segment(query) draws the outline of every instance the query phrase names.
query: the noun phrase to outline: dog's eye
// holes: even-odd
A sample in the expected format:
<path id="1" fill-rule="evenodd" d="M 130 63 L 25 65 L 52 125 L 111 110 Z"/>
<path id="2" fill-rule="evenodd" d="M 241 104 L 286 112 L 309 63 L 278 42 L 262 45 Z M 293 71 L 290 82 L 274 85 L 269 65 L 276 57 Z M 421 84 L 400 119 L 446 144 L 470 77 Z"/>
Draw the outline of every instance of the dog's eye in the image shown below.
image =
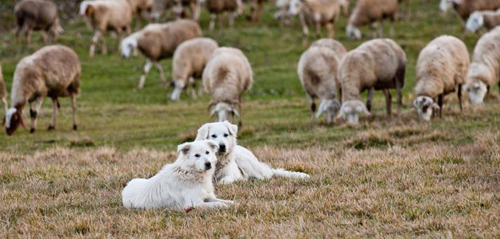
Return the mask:
<path id="1" fill-rule="evenodd" d="M 199 158 L 201 155 L 199 154 L 195 154 L 195 157 Z"/>
<path id="2" fill-rule="evenodd" d="M 214 134 L 210 137 L 214 138 L 218 137 Z"/>
<path id="3" fill-rule="evenodd" d="M 206 155 L 210 154 L 209 153 L 209 151 L 206 151 Z"/>
<path id="4" fill-rule="evenodd" d="M 228 134 L 224 134 L 224 137 L 228 137 Z"/>

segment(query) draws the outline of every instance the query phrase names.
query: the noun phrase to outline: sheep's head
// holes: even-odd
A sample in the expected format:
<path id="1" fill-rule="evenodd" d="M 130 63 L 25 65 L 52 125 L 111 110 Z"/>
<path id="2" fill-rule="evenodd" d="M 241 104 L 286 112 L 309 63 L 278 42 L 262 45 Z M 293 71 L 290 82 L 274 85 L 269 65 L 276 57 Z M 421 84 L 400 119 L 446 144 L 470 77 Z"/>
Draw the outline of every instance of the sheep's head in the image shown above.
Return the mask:
<path id="1" fill-rule="evenodd" d="M 60 22 L 58 18 L 56 18 L 56 19 L 49 30 L 49 35 L 51 43 L 52 42 L 56 41 L 59 37 L 64 31 L 64 30 L 60 24 Z"/>
<path id="2" fill-rule="evenodd" d="M 337 100 L 322 100 L 320 106 L 316 115 L 316 118 L 319 118 L 324 112 L 325 116 L 325 119 L 326 123 L 330 123 L 332 122 L 335 115 L 336 114 L 334 113 L 340 109 L 340 105 Z"/>
<path id="3" fill-rule="evenodd" d="M 467 82 L 471 82 L 463 86 L 464 91 L 468 93 L 472 103 L 477 105 L 478 104 L 482 104 L 485 96 L 487 92 L 488 91 L 487 86 L 483 81 L 479 80 L 470 80 Z"/>
<path id="4" fill-rule="evenodd" d="M 362 39 L 362 34 L 360 30 L 356 27 L 350 24 L 348 24 L 346 28 L 346 33 L 347 35 L 350 40 L 358 40 Z"/>
<path id="5" fill-rule="evenodd" d="M 457 5 L 461 3 L 461 0 L 441 0 L 440 5 L 440 10 L 443 12 L 447 12 Z"/>
<path id="6" fill-rule="evenodd" d="M 126 58 L 130 57 L 130 56 L 133 51 L 137 46 L 137 40 L 130 37 L 128 37 L 121 41 L 121 49 L 122 57 Z"/>
<path id="7" fill-rule="evenodd" d="M 357 124 L 359 120 L 359 114 L 363 113 L 367 115 L 367 116 L 371 116 L 371 114 L 366 107 L 365 104 L 358 100 L 351 100 L 343 103 L 340 109 L 339 116 L 338 114 L 337 118 L 346 118 L 350 124 Z"/>
<path id="8" fill-rule="evenodd" d="M 235 116 L 240 117 L 239 112 L 236 110 L 235 105 L 239 103 L 232 104 L 224 102 L 222 102 L 216 103 L 212 102 L 208 105 L 210 109 L 214 104 L 215 106 L 211 112 L 211 116 L 217 115 L 218 121 L 221 122 L 226 121 L 230 118 L 228 117 L 233 117 Z"/>
<path id="9" fill-rule="evenodd" d="M 440 108 L 434 101 L 431 97 L 425 96 L 418 96 L 413 102 L 414 107 L 417 108 L 418 114 L 420 119 L 426 121 L 430 121 L 431 118 L 435 110 L 439 110 Z"/>
<path id="10" fill-rule="evenodd" d="M 19 126 L 25 127 L 25 126 L 22 115 L 22 111 L 18 110 L 15 108 L 11 108 L 7 111 L 5 121 L 6 132 L 8 136 L 12 135 L 16 131 Z"/>
<path id="11" fill-rule="evenodd" d="M 471 32 L 476 32 L 482 27 L 484 23 L 484 19 L 483 15 L 477 12 L 474 12 L 469 18 L 467 21 L 466 25 L 466 29 Z"/>
<path id="12" fill-rule="evenodd" d="M 171 100 L 173 101 L 177 101 L 179 99 L 182 92 L 186 85 L 184 81 L 181 79 L 176 79 L 178 80 L 174 80 L 173 85 L 174 83 L 174 89 L 171 95 Z"/>
<path id="13" fill-rule="evenodd" d="M 305 2 L 305 0 L 291 0 L 288 11 L 288 15 L 295 15 L 299 14 L 302 10 L 303 6 Z"/>

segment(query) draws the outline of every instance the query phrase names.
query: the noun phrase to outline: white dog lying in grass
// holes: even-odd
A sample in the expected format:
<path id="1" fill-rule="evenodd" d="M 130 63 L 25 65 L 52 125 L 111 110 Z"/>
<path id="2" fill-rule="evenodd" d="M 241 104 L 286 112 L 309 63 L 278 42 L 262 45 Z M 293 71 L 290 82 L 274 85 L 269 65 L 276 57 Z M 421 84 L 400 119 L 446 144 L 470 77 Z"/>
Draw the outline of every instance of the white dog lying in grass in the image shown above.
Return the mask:
<path id="1" fill-rule="evenodd" d="M 217 156 L 218 160 L 216 165 L 215 180 L 221 183 L 231 183 L 237 180 L 247 180 L 251 178 L 262 179 L 267 179 L 273 177 L 274 175 L 279 176 L 295 178 L 307 178 L 310 176 L 304 173 L 287 171 L 281 168 L 275 169 L 272 168 L 268 165 L 259 161 L 254 154 L 247 149 L 238 145 L 237 144 L 236 139 L 238 127 L 226 121 L 222 122 L 210 123 L 205 124 L 199 129 L 195 141 L 204 140 L 211 140 L 216 142 L 219 146 Z"/>
<path id="2" fill-rule="evenodd" d="M 122 192 L 123 203 L 126 208 L 142 208 L 146 209 L 157 208 L 174 208 L 178 209 L 201 208 L 217 207 L 218 206 L 226 207 L 234 202 L 232 201 L 217 199 L 214 193 L 213 178 L 217 159 L 215 154 L 218 149 L 218 143 L 208 140 L 186 143 L 178 146 L 178 159 L 172 164 L 165 165 L 159 173 L 149 179 L 136 178 L 129 182 Z"/>

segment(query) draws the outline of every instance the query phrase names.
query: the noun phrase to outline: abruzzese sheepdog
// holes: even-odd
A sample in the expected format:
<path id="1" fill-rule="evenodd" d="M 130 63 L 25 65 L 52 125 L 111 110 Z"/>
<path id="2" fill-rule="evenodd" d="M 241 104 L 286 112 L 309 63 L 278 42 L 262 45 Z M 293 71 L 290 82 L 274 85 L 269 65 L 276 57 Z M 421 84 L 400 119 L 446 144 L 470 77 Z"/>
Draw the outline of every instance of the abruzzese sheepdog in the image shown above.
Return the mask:
<path id="1" fill-rule="evenodd" d="M 238 128 L 237 126 L 226 121 L 223 122 L 209 123 L 203 125 L 198 131 L 195 141 L 204 140 L 210 140 L 214 141 L 218 144 L 217 161 L 214 179 L 218 182 L 223 183 L 231 183 L 238 180 L 247 180 L 251 178 L 262 179 L 267 179 L 273 177 L 274 175 L 278 176 L 296 178 L 307 178 L 310 176 L 304 173 L 287 171 L 281 168 L 275 169 L 272 168 L 268 165 L 259 161 L 254 154 L 244 147 L 237 145 L 237 140 L 236 140 Z"/>
<path id="2" fill-rule="evenodd" d="M 123 205 L 127 208 L 141 208 L 145 209 L 160 208 L 185 209 L 194 208 L 226 207 L 233 203 L 233 201 L 223 200 L 216 198 L 212 181 L 214 174 L 217 159 L 215 154 L 218 149 L 218 143 L 208 140 L 189 143 L 185 143 L 178 146 L 178 158 L 174 163 L 165 165 L 159 173 L 148 179 L 138 178 L 131 180 L 123 190 L 122 195 Z"/>

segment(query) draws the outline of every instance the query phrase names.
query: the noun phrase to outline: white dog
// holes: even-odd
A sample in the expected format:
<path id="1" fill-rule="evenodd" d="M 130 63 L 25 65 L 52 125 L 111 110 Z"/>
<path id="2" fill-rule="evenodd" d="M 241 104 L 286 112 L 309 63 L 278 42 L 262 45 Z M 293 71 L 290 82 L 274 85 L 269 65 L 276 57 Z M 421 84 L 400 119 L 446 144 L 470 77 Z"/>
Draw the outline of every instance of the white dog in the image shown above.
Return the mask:
<path id="1" fill-rule="evenodd" d="M 218 151 L 218 143 L 208 140 L 189 143 L 185 143 L 178 146 L 178 159 L 172 164 L 165 165 L 159 173 L 149 179 L 136 178 L 129 182 L 122 192 L 123 203 L 126 208 L 141 208 L 148 209 L 161 207 L 166 208 L 187 209 L 193 207 L 195 208 L 226 207 L 234 202 L 232 201 L 217 199 L 214 193 L 214 187 L 212 181 L 217 160 L 215 153 Z"/>
<path id="2" fill-rule="evenodd" d="M 196 141 L 209 139 L 216 142 L 219 146 L 217 156 L 218 160 L 216 165 L 215 180 L 221 183 L 231 183 L 237 180 L 248 180 L 249 178 L 266 179 L 270 178 L 275 175 L 279 176 L 297 178 L 309 178 L 308 174 L 297 172 L 291 172 L 280 168 L 274 169 L 268 165 L 259 161 L 254 154 L 247 149 L 238 145 L 237 144 L 236 139 L 238 127 L 226 121 L 223 122 L 209 123 L 203 125 L 198 131 Z"/>

